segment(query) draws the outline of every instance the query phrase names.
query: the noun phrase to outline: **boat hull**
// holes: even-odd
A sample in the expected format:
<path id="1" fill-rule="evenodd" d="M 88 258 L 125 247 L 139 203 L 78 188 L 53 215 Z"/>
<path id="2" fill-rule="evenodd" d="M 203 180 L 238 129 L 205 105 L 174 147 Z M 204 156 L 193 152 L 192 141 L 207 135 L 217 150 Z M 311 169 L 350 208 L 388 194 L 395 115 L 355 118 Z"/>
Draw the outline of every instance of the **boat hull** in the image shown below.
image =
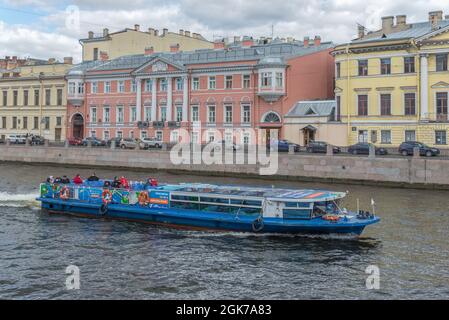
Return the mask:
<path id="1" fill-rule="evenodd" d="M 233 231 L 259 233 L 290 234 L 349 234 L 360 235 L 367 225 L 378 222 L 378 218 L 367 220 L 329 222 L 319 218 L 307 220 L 289 220 L 278 218 L 263 218 L 261 222 L 256 220 L 260 215 L 236 215 L 164 208 L 152 208 L 135 205 L 110 204 L 107 208 L 107 212 L 103 214 L 100 209 L 101 205 L 97 203 L 87 203 L 71 200 L 66 200 L 43 198 L 37 198 L 42 204 L 42 208 L 51 213 L 55 213 L 94 218 L 116 219 L 134 221 L 185 229 L 220 231 Z"/>

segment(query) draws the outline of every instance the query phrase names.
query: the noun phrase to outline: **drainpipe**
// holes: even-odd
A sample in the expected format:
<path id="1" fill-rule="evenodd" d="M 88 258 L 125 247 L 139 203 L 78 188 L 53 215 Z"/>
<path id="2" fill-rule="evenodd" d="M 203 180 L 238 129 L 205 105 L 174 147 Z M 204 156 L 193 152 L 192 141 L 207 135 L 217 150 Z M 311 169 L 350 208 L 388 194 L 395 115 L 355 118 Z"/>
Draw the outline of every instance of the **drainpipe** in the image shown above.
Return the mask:
<path id="1" fill-rule="evenodd" d="M 350 86 L 349 87 L 350 78 L 350 74 L 349 55 L 349 44 L 347 44 L 346 49 L 346 53 L 347 57 L 346 61 L 347 75 L 347 85 L 346 92 L 347 92 L 346 96 L 347 102 L 346 100 L 347 118 L 347 134 L 348 136 L 347 141 L 348 147 L 350 144 L 350 137 L 351 131 L 350 118 L 351 120 L 350 111 L 350 94 L 349 90 Z"/>
<path id="2" fill-rule="evenodd" d="M 43 121 L 42 123 L 43 117 L 42 118 L 43 114 L 43 81 L 42 76 L 43 75 L 39 74 L 39 81 L 40 85 L 39 90 L 39 111 L 40 117 L 39 130 L 39 134 L 42 138 L 42 129 Z"/>
<path id="3" fill-rule="evenodd" d="M 415 102 L 415 103 L 417 107 L 415 117 L 416 115 L 417 124 L 419 123 L 421 112 L 421 62 L 419 53 L 419 49 L 420 49 L 416 44 L 415 40 L 413 38 L 411 41 L 412 46 L 416 48 L 418 53 L 417 55 L 418 59 L 416 59 L 417 62 L 415 66 L 415 70 L 417 75 L 417 92 L 416 96 L 417 98 Z M 419 140 L 419 135 L 420 137 L 419 131 L 420 127 L 418 124 L 416 127 L 416 140 Z"/>

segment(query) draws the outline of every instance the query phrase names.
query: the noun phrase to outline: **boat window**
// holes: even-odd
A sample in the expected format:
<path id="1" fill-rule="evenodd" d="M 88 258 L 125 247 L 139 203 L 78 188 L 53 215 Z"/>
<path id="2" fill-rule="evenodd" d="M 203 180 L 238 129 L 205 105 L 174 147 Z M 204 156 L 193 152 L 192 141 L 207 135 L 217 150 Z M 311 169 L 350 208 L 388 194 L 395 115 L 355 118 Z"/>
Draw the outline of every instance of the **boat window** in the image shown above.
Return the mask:
<path id="1" fill-rule="evenodd" d="M 310 219 L 310 215 L 311 211 L 310 209 L 283 209 L 283 218 L 286 219 Z"/>
<path id="2" fill-rule="evenodd" d="M 339 211 L 337 203 L 334 201 L 323 201 L 321 202 L 317 202 L 314 204 L 313 213 L 315 215 L 322 215 L 328 213 L 338 213 Z"/>
<path id="3" fill-rule="evenodd" d="M 172 195 L 171 198 L 172 200 L 176 200 L 191 201 L 198 201 L 198 197 L 196 196 L 190 196 L 176 195 Z"/>
<path id="4" fill-rule="evenodd" d="M 231 199 L 231 204 L 239 205 L 250 206 L 256 206 L 261 207 L 262 205 L 262 201 L 255 200 L 251 200 L 235 199 Z"/>
<path id="5" fill-rule="evenodd" d="M 200 200 L 202 202 L 207 202 L 218 203 L 229 204 L 229 199 L 221 198 L 205 197 L 201 197 Z"/>
<path id="6" fill-rule="evenodd" d="M 181 209 L 198 210 L 199 208 L 199 207 L 198 203 L 180 202 L 175 201 L 171 201 L 170 203 L 170 207 L 173 208 Z"/>

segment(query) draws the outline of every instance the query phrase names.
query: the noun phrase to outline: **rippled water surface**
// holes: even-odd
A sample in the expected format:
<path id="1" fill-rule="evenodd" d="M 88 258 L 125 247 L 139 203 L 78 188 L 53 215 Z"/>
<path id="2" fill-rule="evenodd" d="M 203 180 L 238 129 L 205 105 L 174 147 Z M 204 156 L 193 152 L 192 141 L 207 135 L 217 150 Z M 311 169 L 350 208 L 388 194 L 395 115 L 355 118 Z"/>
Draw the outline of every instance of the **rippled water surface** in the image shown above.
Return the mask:
<path id="1" fill-rule="evenodd" d="M 335 299 L 367 299 L 449 298 L 449 191 L 412 190 L 335 184 L 325 184 L 192 176 L 161 173 L 122 171 L 118 172 L 134 179 L 150 174 L 165 182 L 187 182 L 192 181 L 300 188 L 323 188 L 351 192 L 344 205 L 354 208 L 358 197 L 363 208 L 368 209 L 371 197 L 375 197 L 377 204 L 376 212 L 382 219 L 381 223 L 367 228 L 361 238 L 251 235 L 236 233 L 214 233 L 176 230 L 136 223 L 78 218 L 54 215 L 41 212 L 35 199 L 38 184 L 49 175 L 89 175 L 91 171 L 83 169 L 43 166 L 0 164 L 0 298 L 25 299 L 55 298 L 60 299 L 122 299 L 206 299 L 244 298 L 249 299 Z M 81 290 L 66 290 L 66 267 L 73 264 L 80 268 Z M 365 269 L 370 265 L 377 265 L 380 270 L 380 290 L 367 290 Z M 110 170 L 96 170 L 98 175 L 111 177 L 118 173 Z"/>

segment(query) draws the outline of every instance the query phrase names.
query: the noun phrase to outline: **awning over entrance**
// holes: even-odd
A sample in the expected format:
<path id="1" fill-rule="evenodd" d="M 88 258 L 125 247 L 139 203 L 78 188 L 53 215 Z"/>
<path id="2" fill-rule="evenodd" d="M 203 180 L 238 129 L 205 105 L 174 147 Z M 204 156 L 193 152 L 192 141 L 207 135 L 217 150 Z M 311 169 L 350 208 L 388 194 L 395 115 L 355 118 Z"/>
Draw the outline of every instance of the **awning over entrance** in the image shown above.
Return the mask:
<path id="1" fill-rule="evenodd" d="M 301 130 L 306 131 L 315 131 L 313 132 L 317 131 L 317 128 L 311 125 L 307 125 L 307 126 L 301 129 Z"/>

